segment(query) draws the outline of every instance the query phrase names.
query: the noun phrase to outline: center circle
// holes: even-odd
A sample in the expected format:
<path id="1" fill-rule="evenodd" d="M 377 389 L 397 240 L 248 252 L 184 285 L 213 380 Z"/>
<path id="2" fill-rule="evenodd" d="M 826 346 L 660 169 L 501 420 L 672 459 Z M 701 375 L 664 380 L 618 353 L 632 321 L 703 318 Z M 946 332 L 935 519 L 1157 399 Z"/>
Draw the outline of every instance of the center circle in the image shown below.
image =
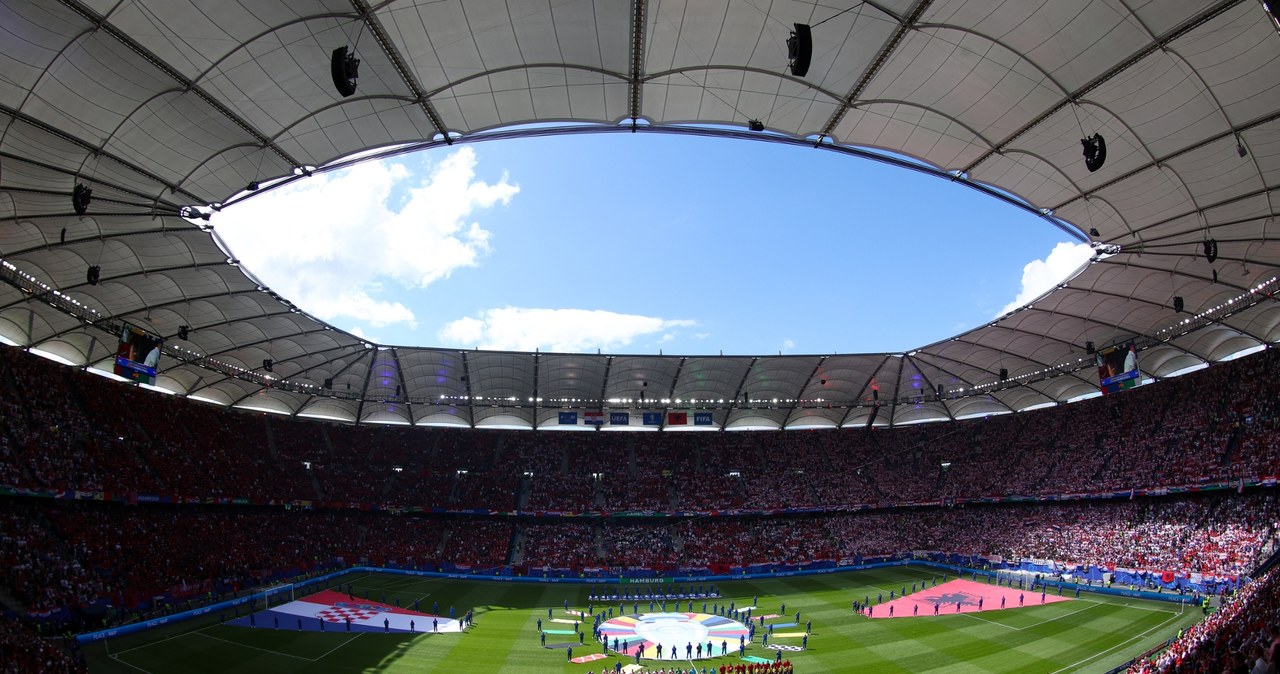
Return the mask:
<path id="1" fill-rule="evenodd" d="M 637 623 L 636 632 L 641 638 L 651 641 L 664 644 L 678 644 L 692 642 L 702 642 L 709 632 L 706 625 L 683 614 L 673 613 L 649 614 L 646 620 Z"/>
<path id="2" fill-rule="evenodd" d="M 749 633 L 749 628 L 740 622 L 726 617 L 702 613 L 661 612 L 624 615 L 605 621 L 599 630 L 608 648 L 627 657 L 635 657 L 638 649 L 641 658 L 667 660 L 702 659 L 737 653 Z"/>

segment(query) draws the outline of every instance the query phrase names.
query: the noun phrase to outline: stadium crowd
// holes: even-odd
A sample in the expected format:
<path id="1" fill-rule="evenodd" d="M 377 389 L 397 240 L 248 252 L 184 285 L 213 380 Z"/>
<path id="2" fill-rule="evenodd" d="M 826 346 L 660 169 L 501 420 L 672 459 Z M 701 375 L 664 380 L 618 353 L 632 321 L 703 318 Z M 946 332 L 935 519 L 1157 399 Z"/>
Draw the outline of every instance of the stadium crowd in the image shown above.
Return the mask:
<path id="1" fill-rule="evenodd" d="M 1280 573 L 1274 568 L 1227 599 L 1219 609 L 1181 633 L 1164 649 L 1152 656 L 1140 658 L 1128 668 L 1129 674 L 1269 674 L 1278 670 L 1280 653 Z"/>
<path id="2" fill-rule="evenodd" d="M 486 573 L 498 568 L 527 573 L 599 570 L 615 574 L 637 569 L 697 573 L 736 571 L 746 567 L 853 561 L 858 558 L 922 551 L 998 556 L 1007 561 L 1035 559 L 1109 570 L 1116 568 L 1232 577 L 1246 574 L 1259 562 L 1280 525 L 1280 505 L 1269 489 L 1251 493 L 1050 504 L 1010 504 L 760 517 L 696 517 L 661 523 L 641 518 L 550 523 L 536 518 L 453 517 L 344 510 L 288 510 L 278 507 L 206 505 L 131 505 L 93 501 L 49 501 L 25 498 L 0 498 L 0 580 L 34 615 L 66 608 L 83 620 L 102 614 L 104 606 L 147 608 L 156 596 L 171 603 L 229 593 L 277 578 L 335 566 L 365 563 L 432 569 L 444 567 Z"/>
<path id="3" fill-rule="evenodd" d="M 83 659 L 79 653 L 69 654 L 45 639 L 40 638 L 40 634 L 23 622 L 0 615 L 0 659 L 0 674 L 29 674 L 35 672 L 43 674 L 81 674 L 88 671 Z"/>
<path id="4" fill-rule="evenodd" d="M 209 497 L 234 497 L 456 509 L 596 512 L 722 510 L 745 508 L 844 508 L 862 504 L 930 502 L 986 497 L 1034 496 L 1165 487 L 1256 479 L 1280 474 L 1280 425 L 1274 400 L 1280 396 L 1280 352 L 1273 350 L 1115 396 L 1014 415 L 871 432 L 860 429 L 774 433 L 549 433 L 344 425 L 228 410 L 136 389 L 3 347 L 0 351 L 0 405 L 8 422 L 0 433 L 0 481 L 18 487 Z"/>
<path id="5" fill-rule="evenodd" d="M 694 569 L 716 572 L 755 565 L 784 565 L 918 551 L 939 551 L 1188 574 L 1245 575 L 1275 541 L 1280 511 L 1271 489 L 1177 497 L 1134 497 L 1131 490 L 1250 481 L 1280 475 L 1280 357 L 1275 349 L 1119 395 L 1017 415 L 871 431 L 859 429 L 773 433 L 548 433 L 343 425 L 239 411 L 140 390 L 3 347 L 0 359 L 0 487 L 88 492 L 111 503 L 0 497 L 0 581 L 32 616 L 66 609 L 82 621 L 99 616 L 104 605 L 133 608 L 161 595 L 172 601 L 233 592 L 275 577 L 354 562 L 483 569 Z M 1223 652 L 1223 633 L 1236 652 L 1256 642 L 1257 612 L 1274 609 L 1254 584 L 1196 633 L 1174 644 L 1184 666 Z M 565 525 L 500 515 L 509 512 L 682 513 L 670 518 L 594 518 Z M 1111 492 L 1112 500 L 952 505 L 967 499 Z M 176 503 L 238 499 L 304 507 L 154 504 L 155 496 Z M 471 516 L 390 513 L 373 505 L 471 511 Z M 851 510 L 862 504 L 929 504 L 923 506 Z M 807 513 L 743 514 L 750 511 L 809 509 Z"/>

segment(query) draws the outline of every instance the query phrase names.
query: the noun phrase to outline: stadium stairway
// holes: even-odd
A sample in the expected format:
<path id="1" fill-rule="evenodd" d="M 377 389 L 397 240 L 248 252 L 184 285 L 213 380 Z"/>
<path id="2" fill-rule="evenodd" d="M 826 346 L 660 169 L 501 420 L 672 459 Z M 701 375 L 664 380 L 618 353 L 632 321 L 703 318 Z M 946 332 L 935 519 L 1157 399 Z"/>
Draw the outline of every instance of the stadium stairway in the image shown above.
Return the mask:
<path id="1" fill-rule="evenodd" d="M 628 473 L 634 480 L 639 474 L 635 451 L 635 439 L 629 436 L 626 448 Z"/>
<path id="2" fill-rule="evenodd" d="M 392 490 L 397 477 L 400 474 L 396 471 L 391 471 L 386 479 L 380 492 L 380 500 L 386 503 L 388 496 Z"/>
<path id="3" fill-rule="evenodd" d="M 0 607 L 7 613 L 20 616 L 26 614 L 27 610 L 25 606 L 12 595 L 8 587 L 0 585 Z"/>
<path id="4" fill-rule="evenodd" d="M 263 421 L 266 431 L 266 438 L 268 448 L 271 459 L 278 461 L 279 457 L 277 447 L 272 428 L 270 424 L 269 418 L 264 415 L 263 417 Z"/>
<path id="5" fill-rule="evenodd" d="M 455 472 L 451 484 L 450 490 L 446 502 L 448 504 L 453 504 L 457 502 L 462 479 L 461 475 Z"/>
<path id="6" fill-rule="evenodd" d="M 523 563 L 523 533 L 522 528 L 517 526 L 513 528 L 508 548 L 508 556 L 506 562 L 508 566 L 515 566 Z"/>
<path id="7" fill-rule="evenodd" d="M 1229 438 L 1221 460 L 1221 465 L 1228 466 L 1234 461 L 1242 442 L 1246 427 L 1242 424 L 1238 424 L 1233 430 Z"/>
<path id="8" fill-rule="evenodd" d="M 530 478 L 526 476 L 521 476 L 517 492 L 516 509 L 522 511 L 527 506 L 532 486 Z"/>

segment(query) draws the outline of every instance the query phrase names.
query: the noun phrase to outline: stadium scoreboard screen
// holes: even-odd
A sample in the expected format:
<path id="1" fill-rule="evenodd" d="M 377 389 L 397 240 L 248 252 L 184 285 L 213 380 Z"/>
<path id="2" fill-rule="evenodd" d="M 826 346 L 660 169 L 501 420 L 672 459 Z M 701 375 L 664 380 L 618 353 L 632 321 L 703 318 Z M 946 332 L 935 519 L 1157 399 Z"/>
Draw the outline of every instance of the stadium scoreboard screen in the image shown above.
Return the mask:
<path id="1" fill-rule="evenodd" d="M 1129 341 L 1099 350 L 1096 354 L 1096 361 L 1099 374 L 1100 387 L 1103 395 L 1109 395 L 1122 390 L 1137 387 L 1141 382 L 1141 375 L 1137 358 L 1136 348 L 1133 342 Z"/>
<path id="2" fill-rule="evenodd" d="M 136 382 L 154 385 L 163 340 L 159 337 L 148 333 L 140 328 L 126 323 L 120 335 L 114 366 L 114 373 L 119 376 Z"/>

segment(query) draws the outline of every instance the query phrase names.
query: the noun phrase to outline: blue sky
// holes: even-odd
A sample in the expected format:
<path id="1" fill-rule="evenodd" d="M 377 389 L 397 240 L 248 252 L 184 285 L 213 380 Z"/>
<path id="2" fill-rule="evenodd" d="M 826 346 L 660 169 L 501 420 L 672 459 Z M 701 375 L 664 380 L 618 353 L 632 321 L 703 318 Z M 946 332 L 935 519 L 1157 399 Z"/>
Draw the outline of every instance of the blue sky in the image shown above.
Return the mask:
<path id="1" fill-rule="evenodd" d="M 612 353 L 753 354 L 904 351 L 955 335 L 1034 297 L 1081 264 L 1089 251 L 1043 220 L 955 183 L 833 153 L 762 143 L 654 134 L 610 134 L 501 141 L 434 150 L 318 176 L 255 197 L 215 215 L 212 224 L 251 273 L 322 320 L 384 344 Z"/>

